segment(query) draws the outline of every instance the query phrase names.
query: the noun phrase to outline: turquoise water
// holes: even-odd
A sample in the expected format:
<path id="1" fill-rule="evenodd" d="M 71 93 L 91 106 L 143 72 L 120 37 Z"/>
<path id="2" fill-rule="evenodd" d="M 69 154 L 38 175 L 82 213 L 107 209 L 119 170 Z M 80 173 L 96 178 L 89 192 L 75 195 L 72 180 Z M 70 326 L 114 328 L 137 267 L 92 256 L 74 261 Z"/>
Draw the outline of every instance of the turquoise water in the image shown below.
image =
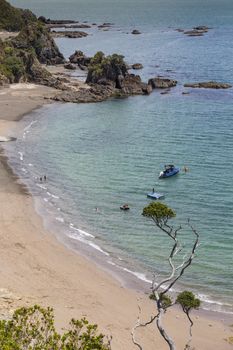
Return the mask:
<path id="1" fill-rule="evenodd" d="M 182 239 L 188 244 L 191 238 L 185 225 L 188 217 L 201 234 L 201 245 L 194 263 L 178 288 L 191 288 L 205 300 L 204 307 L 216 310 L 232 311 L 233 297 L 232 261 L 233 193 L 231 177 L 233 173 L 232 155 L 233 147 L 232 102 L 233 88 L 225 91 L 191 90 L 189 95 L 182 95 L 184 82 L 207 80 L 216 80 L 233 83 L 232 73 L 233 68 L 231 39 L 233 31 L 233 4 L 229 1 L 212 1 L 188 3 L 184 1 L 109 2 L 103 1 L 97 3 L 91 0 L 78 2 L 56 1 L 55 9 L 52 1 L 30 1 L 31 8 L 40 14 L 55 18 L 75 18 L 99 23 L 107 21 L 116 23 L 108 33 L 91 28 L 87 38 L 75 40 L 59 39 L 57 43 L 67 58 L 76 49 L 81 49 L 87 54 L 92 54 L 99 50 L 109 53 L 116 52 L 124 54 L 128 63 L 143 62 L 144 68 L 140 73 L 144 79 L 160 74 L 167 75 L 178 80 L 178 86 L 165 96 L 156 91 L 150 95 L 113 100 L 97 104 L 56 104 L 45 107 L 25 118 L 18 131 L 17 149 L 8 149 L 11 163 L 40 203 L 40 208 L 47 219 L 59 232 L 59 237 L 74 249 L 85 250 L 85 244 L 93 249 L 93 254 L 110 266 L 118 266 L 144 280 L 150 280 L 154 271 L 167 272 L 166 256 L 169 245 L 166 238 L 146 219 L 141 215 L 142 209 L 150 202 L 145 194 L 153 188 L 165 194 L 164 202 L 177 212 L 176 222 L 184 225 Z M 181 167 L 186 166 L 191 170 L 187 173 L 181 172 L 178 176 L 167 180 L 158 180 L 158 175 L 164 164 L 172 162 Z M 202 38 L 191 38 L 175 31 L 175 28 L 189 28 L 200 23 L 214 27 Z M 131 209 L 127 212 L 119 211 L 119 205 L 128 202 Z M 143 33 L 135 37 L 128 34 L 134 26 Z M 27 1 L 10 1 L 19 6 L 28 6 Z M 37 177 L 47 174 L 47 181 L 41 184 Z"/>

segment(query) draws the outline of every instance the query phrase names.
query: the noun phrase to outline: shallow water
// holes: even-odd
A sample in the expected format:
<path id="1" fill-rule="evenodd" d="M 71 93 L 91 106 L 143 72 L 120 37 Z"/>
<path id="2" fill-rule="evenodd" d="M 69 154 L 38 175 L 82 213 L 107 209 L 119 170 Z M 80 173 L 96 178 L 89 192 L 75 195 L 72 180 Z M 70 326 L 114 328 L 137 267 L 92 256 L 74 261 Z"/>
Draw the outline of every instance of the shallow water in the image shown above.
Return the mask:
<path id="1" fill-rule="evenodd" d="M 140 73 L 144 79 L 160 74 L 166 74 L 178 80 L 179 85 L 166 95 L 155 92 L 148 96 L 112 100 L 98 104 L 57 104 L 43 108 L 25 119 L 18 132 L 17 152 L 10 147 L 9 152 L 11 163 L 38 199 L 43 201 L 43 212 L 54 219 L 55 226 L 61 228 L 61 235 L 71 236 L 69 244 L 76 248 L 80 241 L 88 243 L 112 264 L 118 264 L 139 275 L 143 279 L 151 279 L 151 274 L 154 270 L 163 272 L 167 270 L 165 262 L 168 246 L 167 240 L 151 223 L 141 215 L 142 209 L 150 202 L 145 194 L 153 188 L 165 194 L 165 202 L 177 212 L 176 222 L 184 225 L 188 217 L 201 234 L 201 245 L 194 263 L 179 288 L 191 288 L 207 301 L 203 306 L 218 310 L 231 311 L 233 302 L 232 258 L 233 190 L 231 186 L 233 138 L 232 116 L 233 112 L 232 102 L 233 90 L 212 91 L 206 90 L 192 90 L 189 95 L 182 95 L 184 82 L 207 80 L 216 80 L 233 83 L 233 78 L 229 74 L 233 69 L 231 40 L 233 30 L 232 12 L 233 6 L 230 2 L 206 1 L 201 7 L 198 1 L 187 4 L 187 1 L 147 2 L 135 2 L 113 3 L 101 1 L 102 6 L 90 1 L 66 2 L 56 1 L 56 9 L 51 5 L 55 2 L 30 1 L 31 7 L 38 13 L 55 18 L 74 18 L 100 23 L 106 21 L 116 23 L 109 32 L 104 32 L 92 28 L 87 38 L 78 40 L 58 39 L 57 43 L 67 58 L 76 49 L 80 49 L 90 56 L 99 50 L 109 53 L 116 52 L 124 54 L 129 63 L 140 61 L 145 67 Z M 189 28 L 200 23 L 214 27 L 202 38 L 191 38 L 175 31 L 176 27 Z M 164 164 L 171 162 L 181 167 L 188 166 L 189 172 L 182 172 L 176 177 L 165 180 L 158 180 L 158 175 Z M 119 205 L 128 202 L 131 209 L 127 212 L 119 211 Z M 138 36 L 127 35 L 135 26 L 143 33 Z M 190 237 L 185 227 L 182 239 L 188 244 Z M 47 181 L 41 184 L 38 177 L 47 174 Z M 10 1 L 20 6 L 28 2 L 22 1 Z"/>

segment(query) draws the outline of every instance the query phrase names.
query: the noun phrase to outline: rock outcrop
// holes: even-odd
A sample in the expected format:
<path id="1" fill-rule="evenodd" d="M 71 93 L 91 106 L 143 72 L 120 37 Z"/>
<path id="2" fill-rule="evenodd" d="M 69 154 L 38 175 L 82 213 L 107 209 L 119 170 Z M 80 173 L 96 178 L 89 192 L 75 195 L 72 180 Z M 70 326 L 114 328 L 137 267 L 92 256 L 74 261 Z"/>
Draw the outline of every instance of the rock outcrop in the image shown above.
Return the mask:
<path id="1" fill-rule="evenodd" d="M 69 61 L 74 64 L 77 64 L 81 70 L 86 69 L 88 69 L 87 68 L 91 61 L 91 57 L 89 57 L 85 56 L 83 52 L 79 50 L 77 50 L 69 57 Z"/>
<path id="2" fill-rule="evenodd" d="M 171 87 L 175 87 L 177 85 L 177 81 L 172 79 L 160 77 L 157 77 L 149 79 L 148 84 L 154 89 L 166 89 Z"/>
<path id="3" fill-rule="evenodd" d="M 139 70 L 143 68 L 143 65 L 140 63 L 134 63 L 136 64 L 132 64 L 131 68 L 132 66 L 132 69 L 137 70 Z"/>
<path id="4" fill-rule="evenodd" d="M 152 89 L 148 84 L 142 82 L 140 76 L 128 73 L 128 67 L 123 59 L 124 57 L 120 55 L 114 54 L 110 56 L 105 56 L 102 52 L 98 52 L 93 58 L 90 63 L 88 67 L 88 73 L 86 83 L 90 84 L 95 84 L 107 86 L 111 86 L 114 90 L 113 94 L 117 94 L 123 96 L 139 94 L 149 94 Z"/>
<path id="5" fill-rule="evenodd" d="M 227 89 L 232 87 L 233 86 L 227 83 L 224 83 L 212 81 L 207 81 L 209 82 L 190 83 L 188 83 L 184 84 L 184 87 L 199 88 L 217 89 Z"/>
<path id="6" fill-rule="evenodd" d="M 37 57 L 40 63 L 47 64 L 60 64 L 65 62 L 63 55 L 60 52 L 51 35 L 47 29 L 43 24 L 39 22 L 34 22 L 36 23 L 31 23 L 27 25 L 20 31 L 19 35 L 12 40 L 14 47 L 18 49 L 29 50 L 34 49 Z"/>

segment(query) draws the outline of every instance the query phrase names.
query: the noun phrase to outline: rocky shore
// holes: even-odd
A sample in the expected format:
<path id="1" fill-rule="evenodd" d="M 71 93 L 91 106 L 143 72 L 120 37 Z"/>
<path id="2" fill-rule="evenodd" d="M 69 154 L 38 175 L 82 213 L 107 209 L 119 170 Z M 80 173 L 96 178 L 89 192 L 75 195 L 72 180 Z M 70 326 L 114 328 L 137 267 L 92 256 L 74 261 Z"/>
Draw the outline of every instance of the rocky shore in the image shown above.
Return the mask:
<path id="1" fill-rule="evenodd" d="M 57 94 L 53 97 L 56 101 L 71 102 L 99 102 L 114 97 L 125 97 L 133 95 L 149 95 L 153 89 L 169 89 L 177 85 L 177 81 L 169 78 L 160 76 L 151 78 L 147 82 L 143 82 L 140 76 L 135 74 L 130 73 L 130 69 L 138 70 L 143 68 L 142 63 L 136 63 L 129 66 L 125 61 L 122 55 L 115 54 L 107 56 L 101 52 L 97 52 L 94 57 L 87 57 L 82 51 L 77 50 L 71 55 L 67 62 L 59 50 L 53 38 L 56 37 L 79 38 L 86 37 L 88 34 L 82 31 L 70 30 L 60 31 L 62 30 L 51 31 L 52 28 L 63 28 L 67 29 L 86 28 L 90 28 L 89 24 L 71 20 L 57 20 L 47 19 L 42 16 L 37 19 L 36 16 L 29 11 L 17 11 L 4 0 L 0 0 L 1 3 L 7 6 L 8 12 L 12 14 L 12 18 L 18 17 L 18 22 L 19 34 L 0 42 L 0 57 L 1 61 L 0 70 L 0 85 L 4 86 L 8 84 L 29 82 L 48 86 L 57 89 Z M 80 84 L 77 79 L 71 77 L 67 74 L 55 75 L 47 68 L 52 65 L 60 65 L 67 70 L 74 70 L 79 69 L 87 71 L 86 84 Z M 228 84 L 215 82 L 203 82 L 186 84 L 183 87 L 224 89 L 232 86 Z M 210 29 L 205 26 L 196 26 L 191 31 L 177 30 L 189 35 L 202 35 Z M 9 27 L 10 16 L 6 25 L 0 14 L 0 23 L 4 29 Z M 98 26 L 99 29 L 103 28 L 108 28 L 114 24 L 106 22 Z M 140 30 L 134 29 L 131 34 L 140 34 Z M 168 90 L 160 93 L 167 94 Z"/>

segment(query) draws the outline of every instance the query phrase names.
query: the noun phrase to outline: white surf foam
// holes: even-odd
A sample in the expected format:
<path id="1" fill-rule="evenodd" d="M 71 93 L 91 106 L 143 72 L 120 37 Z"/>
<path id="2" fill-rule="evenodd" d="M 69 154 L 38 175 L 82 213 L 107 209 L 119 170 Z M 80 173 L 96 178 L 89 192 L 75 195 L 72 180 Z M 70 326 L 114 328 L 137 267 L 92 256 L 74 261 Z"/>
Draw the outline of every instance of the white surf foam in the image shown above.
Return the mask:
<path id="1" fill-rule="evenodd" d="M 146 275 L 142 273 L 136 272 L 133 271 L 128 269 L 128 268 L 123 267 L 119 267 L 123 270 L 135 276 L 139 279 L 143 281 L 151 284 L 152 282 L 151 280 L 147 279 Z"/>
<path id="2" fill-rule="evenodd" d="M 18 152 L 19 156 L 20 156 L 20 160 L 23 161 L 24 157 L 23 153 L 22 152 Z"/>
<path id="3" fill-rule="evenodd" d="M 64 218 L 60 217 L 56 217 L 55 219 L 60 222 L 64 223 Z"/>

